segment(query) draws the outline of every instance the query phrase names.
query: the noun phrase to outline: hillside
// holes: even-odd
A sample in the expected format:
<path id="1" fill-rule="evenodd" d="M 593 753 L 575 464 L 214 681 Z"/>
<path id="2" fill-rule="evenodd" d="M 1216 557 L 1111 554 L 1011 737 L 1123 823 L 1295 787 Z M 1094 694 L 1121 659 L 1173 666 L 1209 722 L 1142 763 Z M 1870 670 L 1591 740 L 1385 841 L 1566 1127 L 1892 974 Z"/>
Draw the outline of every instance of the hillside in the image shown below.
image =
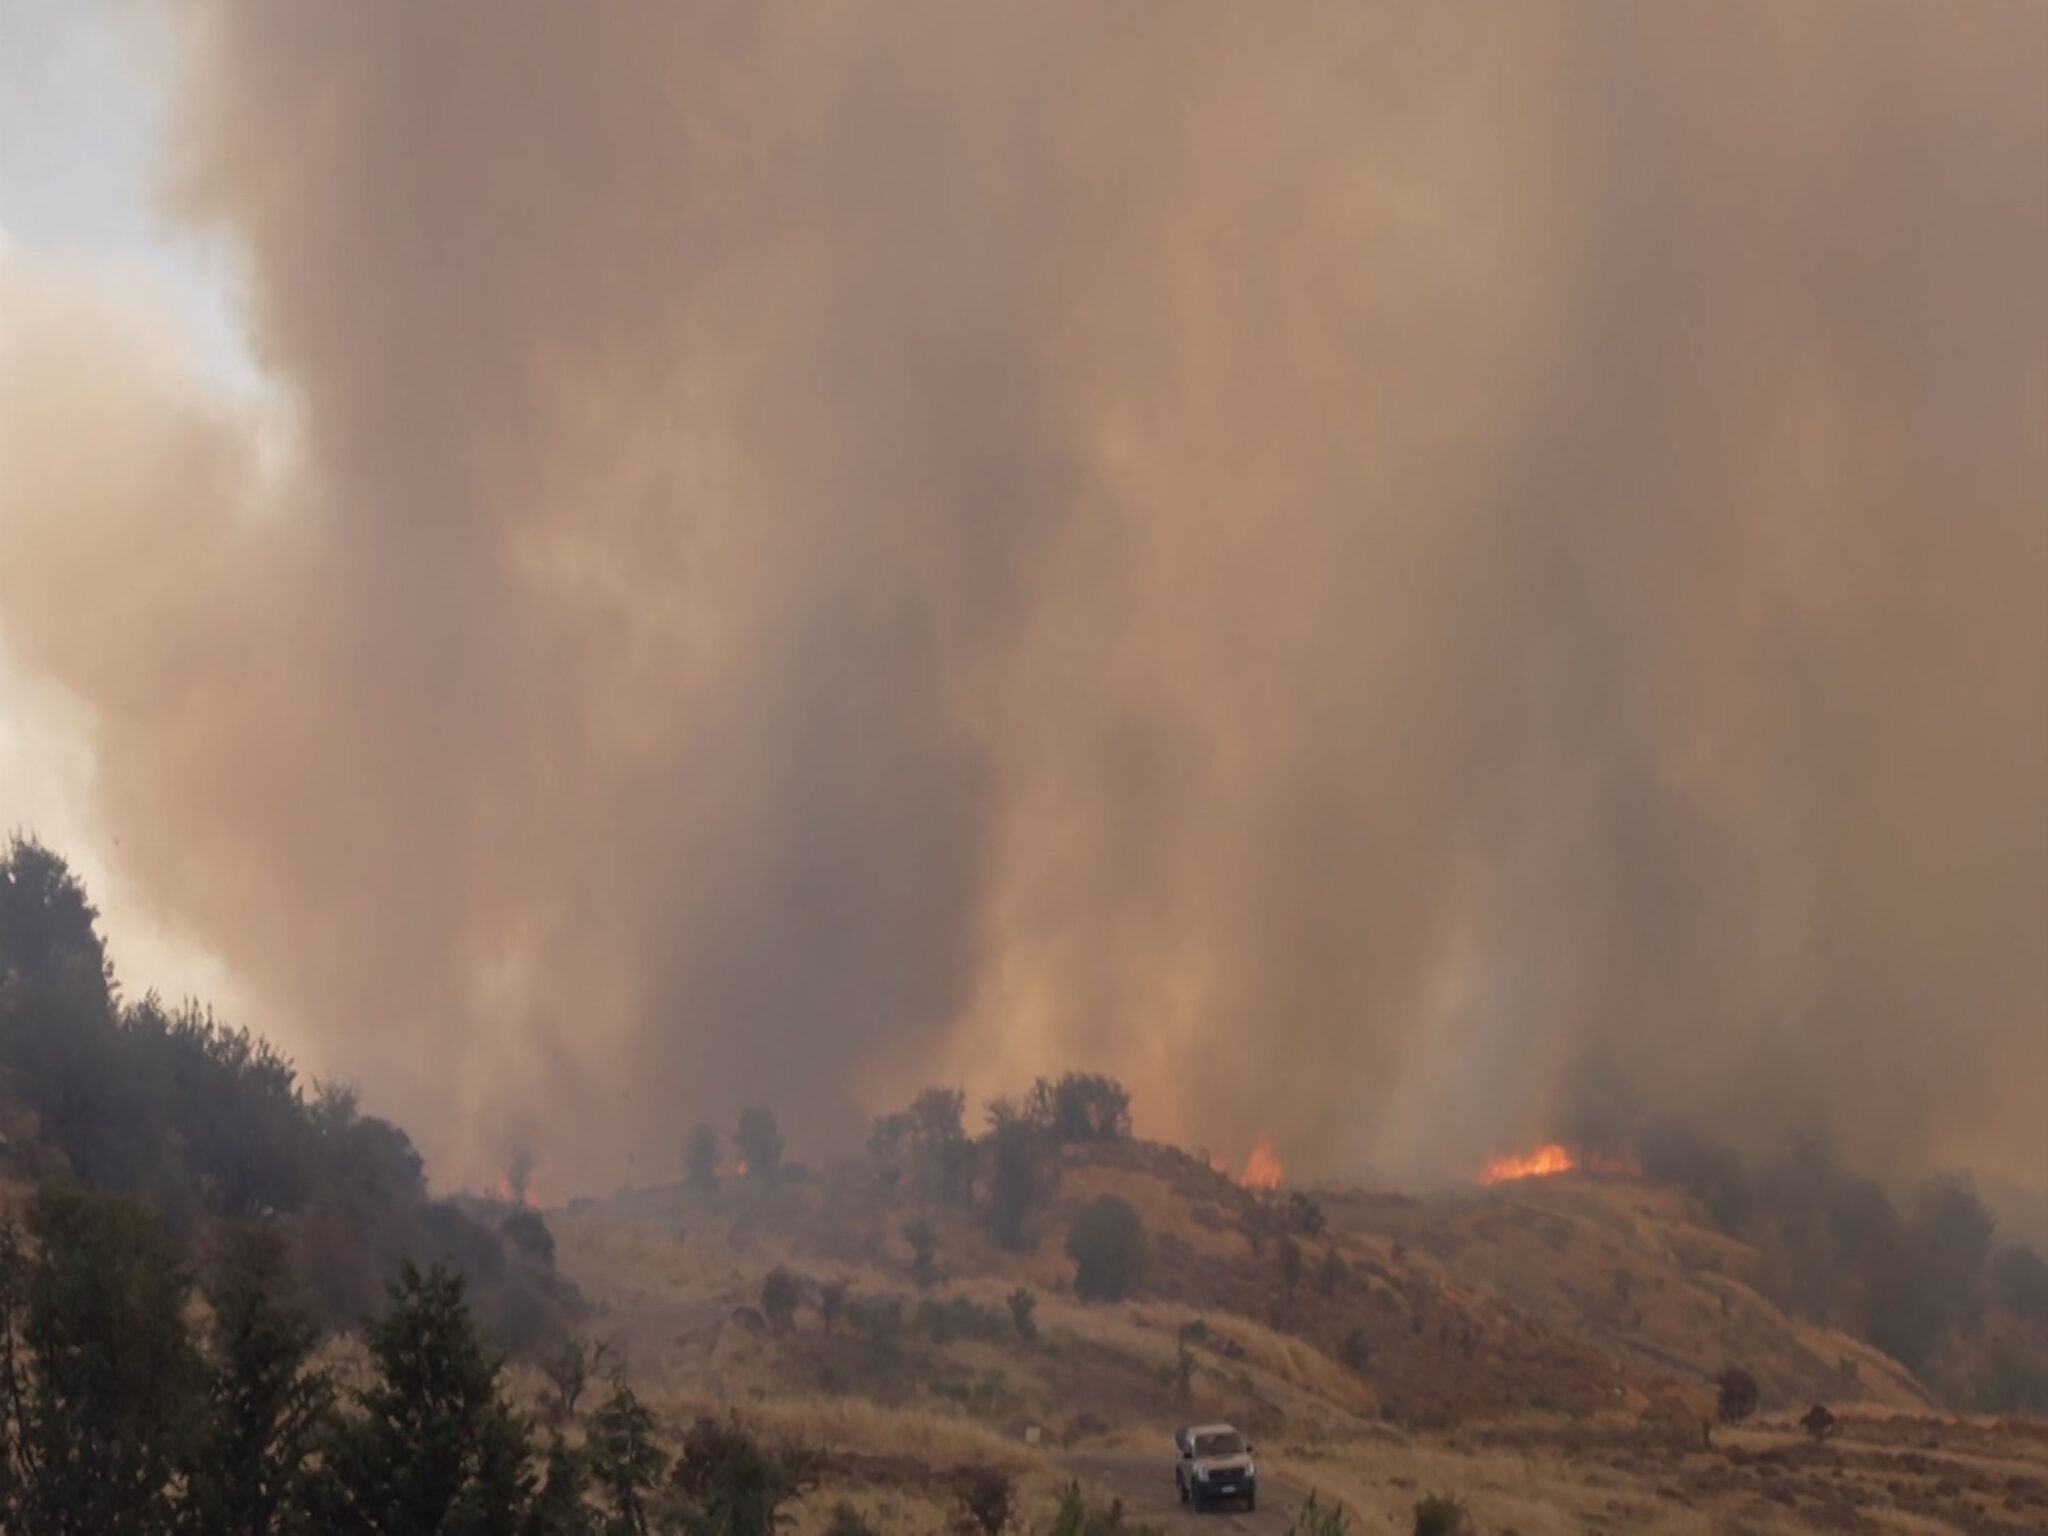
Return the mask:
<path id="1" fill-rule="evenodd" d="M 917 1198 L 864 1162 L 777 1178 L 631 1190 L 548 1214 L 562 1269 L 601 1309 L 592 1331 L 616 1348 L 637 1388 L 669 1418 L 737 1404 L 764 1429 L 829 1449 L 836 1470 L 811 1511 L 849 1492 L 891 1529 L 942 1529 L 949 1505 L 948 1469 L 997 1459 L 1013 1467 L 1041 1515 L 1068 1474 L 1127 1497 L 1148 1521 L 1172 1515 L 1166 1440 L 1174 1423 L 1220 1416 L 1245 1427 L 1294 1500 L 1311 1487 L 1342 1496 L 1371 1529 L 1393 1528 L 1422 1489 L 1462 1494 L 1488 1531 L 1923 1529 L 2038 1530 L 2048 1526 L 2048 1430 L 1943 1415 L 1908 1373 L 1863 1343 L 1789 1318 L 1752 1287 L 1758 1256 L 1710 1229 L 1684 1195 L 1646 1179 L 1575 1175 L 1430 1196 L 1314 1191 L 1325 1234 L 1294 1234 L 1304 1274 L 1290 1301 L 1274 1260 L 1296 1201 L 1249 1191 L 1170 1147 L 1113 1142 L 1066 1147 L 1032 1252 L 1004 1252 L 969 1211 Z M 1104 1193 L 1126 1199 L 1143 1215 L 1152 1254 L 1141 1289 L 1122 1303 L 1079 1302 L 1063 1241 L 1075 1210 Z M 1752 1370 L 1763 1391 L 1759 1417 L 1701 1438 L 1714 1413 L 1713 1375 L 1732 1362 Z M 805 1301 L 785 1333 L 762 1314 L 763 1283 L 779 1266 L 797 1274 Z M 904 1225 L 924 1210 L 933 1224 L 938 1275 L 920 1289 Z M 1813 1444 L 1792 1423 L 1816 1399 L 1843 1414 L 1843 1433 Z M 1034 1293 L 1033 1339 L 1018 1336 L 1005 1301 L 1020 1286 Z M 828 1324 L 820 1305 L 826 1283 L 845 1288 Z"/>

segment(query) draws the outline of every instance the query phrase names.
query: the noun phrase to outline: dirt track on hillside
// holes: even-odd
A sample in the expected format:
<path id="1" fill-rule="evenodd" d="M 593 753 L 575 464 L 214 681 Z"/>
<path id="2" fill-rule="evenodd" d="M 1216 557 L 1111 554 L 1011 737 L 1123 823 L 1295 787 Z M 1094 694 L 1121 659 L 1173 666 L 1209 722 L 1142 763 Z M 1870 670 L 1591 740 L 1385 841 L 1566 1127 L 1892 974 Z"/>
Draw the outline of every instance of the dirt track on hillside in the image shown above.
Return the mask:
<path id="1" fill-rule="evenodd" d="M 1304 1491 L 1262 1472 L 1259 1479 L 1259 1505 L 1254 1513 L 1230 1505 L 1199 1514 L 1179 1503 L 1174 1482 L 1170 1446 L 1156 1456 L 1135 1453 L 1077 1452 L 1061 1457 L 1061 1465 L 1097 1496 L 1120 1498 L 1131 1517 L 1179 1536 L 1214 1535 L 1230 1531 L 1267 1533 L 1271 1536 L 1286 1532 L 1304 1500 Z"/>

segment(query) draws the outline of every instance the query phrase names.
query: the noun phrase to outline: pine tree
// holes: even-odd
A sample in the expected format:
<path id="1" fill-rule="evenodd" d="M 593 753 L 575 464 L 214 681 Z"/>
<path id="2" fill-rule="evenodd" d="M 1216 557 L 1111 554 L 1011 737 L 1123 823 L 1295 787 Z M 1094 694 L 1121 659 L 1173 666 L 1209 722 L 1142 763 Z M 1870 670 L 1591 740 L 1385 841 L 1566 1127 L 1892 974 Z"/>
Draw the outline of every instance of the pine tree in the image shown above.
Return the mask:
<path id="1" fill-rule="evenodd" d="M 211 1335 L 213 1362 L 207 1435 L 191 1479 L 189 1505 L 198 1529 L 221 1536 L 272 1536 L 303 1508 L 305 1466 L 333 1402 L 329 1379 L 307 1366 L 318 1337 L 310 1318 L 286 1301 L 287 1269 L 283 1245 L 272 1228 L 256 1226 L 233 1234 L 221 1274 L 208 1290 L 214 1313 Z"/>
<path id="2" fill-rule="evenodd" d="M 424 1274 L 408 1262 L 390 1288 L 390 1306 L 365 1332 L 378 1379 L 357 1397 L 358 1414 L 340 1423 L 331 1439 L 319 1488 L 319 1529 L 368 1536 L 517 1536 L 531 1495 L 527 1430 L 499 1393 L 500 1362 L 485 1349 L 471 1319 L 461 1278 L 437 1266 Z"/>
<path id="3" fill-rule="evenodd" d="M 654 1441 L 656 1421 L 650 1412 L 623 1382 L 616 1382 L 612 1396 L 591 1418 L 588 1447 L 591 1477 L 611 1511 L 602 1528 L 606 1536 L 646 1536 L 652 1528 L 647 1502 L 667 1471 L 668 1457 Z"/>

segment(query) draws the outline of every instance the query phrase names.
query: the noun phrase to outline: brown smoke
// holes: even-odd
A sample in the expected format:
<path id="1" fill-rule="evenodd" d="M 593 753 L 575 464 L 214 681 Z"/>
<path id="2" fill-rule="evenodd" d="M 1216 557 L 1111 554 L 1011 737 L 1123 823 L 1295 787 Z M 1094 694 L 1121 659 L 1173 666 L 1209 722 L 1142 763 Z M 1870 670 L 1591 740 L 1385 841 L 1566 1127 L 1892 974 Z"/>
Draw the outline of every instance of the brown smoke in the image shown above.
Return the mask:
<path id="1" fill-rule="evenodd" d="M 1823 1125 L 1866 1161 L 1964 1160 L 2047 1178 L 2037 1116 L 2048 1073 L 2048 193 L 2048 9 L 2019 0 L 1870 3 L 788 4 L 380 4 L 222 6 L 194 18 L 169 169 L 177 212 L 242 252 L 257 346 L 297 412 L 292 456 L 265 474 L 253 436 L 84 279 L 17 256 L 0 267 L 0 626 L 17 655 L 78 694 L 96 720 L 101 810 L 131 879 L 424 1145 L 443 1179 L 478 1179 L 529 1140 L 557 1189 L 674 1172 L 688 1122 L 763 1098 L 820 1151 L 912 1084 L 1097 1066 L 1132 1082 L 1142 1130 L 1238 1151 L 1270 1129 L 1293 1167 L 1461 1168 L 1548 1127 L 1578 1066 L 1603 1061 L 1652 1106 L 1700 1113 L 1738 1136 Z"/>

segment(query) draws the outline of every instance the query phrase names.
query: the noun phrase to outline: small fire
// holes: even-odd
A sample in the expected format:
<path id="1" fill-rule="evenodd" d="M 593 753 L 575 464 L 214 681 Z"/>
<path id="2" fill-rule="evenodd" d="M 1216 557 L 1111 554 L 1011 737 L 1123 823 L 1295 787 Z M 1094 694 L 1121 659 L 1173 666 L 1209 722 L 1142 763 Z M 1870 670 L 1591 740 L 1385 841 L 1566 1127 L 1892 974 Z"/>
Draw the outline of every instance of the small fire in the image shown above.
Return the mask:
<path id="1" fill-rule="evenodd" d="M 1523 1180 L 1552 1177 L 1577 1172 L 1625 1176 L 1638 1174 L 1640 1170 L 1629 1158 L 1594 1154 L 1581 1155 L 1563 1144 L 1547 1143 L 1526 1154 L 1500 1157 L 1488 1162 L 1479 1176 L 1478 1183 L 1489 1187 Z"/>
<path id="2" fill-rule="evenodd" d="M 1532 1153 L 1495 1158 L 1486 1165 L 1479 1178 L 1481 1184 L 1489 1187 L 1504 1183 L 1535 1178 L 1551 1177 L 1575 1171 L 1580 1167 L 1579 1160 L 1570 1149 L 1560 1144 L 1551 1143 L 1538 1147 Z"/>
<path id="3" fill-rule="evenodd" d="M 1284 1166 L 1268 1138 L 1260 1137 L 1249 1155 L 1239 1182 L 1249 1188 L 1272 1190 L 1281 1187 L 1285 1177 Z"/>
<path id="4" fill-rule="evenodd" d="M 523 1184 L 516 1183 L 510 1175 L 502 1176 L 491 1189 L 491 1197 L 501 1203 L 520 1206 L 533 1210 L 543 1209 L 543 1203 L 538 1192 L 530 1180 Z"/>
<path id="5" fill-rule="evenodd" d="M 1228 1163 L 1219 1157 L 1210 1157 L 1210 1166 L 1218 1173 L 1247 1188 L 1266 1190 L 1278 1189 L 1284 1181 L 1284 1167 L 1269 1138 L 1261 1136 L 1249 1155 L 1241 1173 L 1233 1174 Z"/>

